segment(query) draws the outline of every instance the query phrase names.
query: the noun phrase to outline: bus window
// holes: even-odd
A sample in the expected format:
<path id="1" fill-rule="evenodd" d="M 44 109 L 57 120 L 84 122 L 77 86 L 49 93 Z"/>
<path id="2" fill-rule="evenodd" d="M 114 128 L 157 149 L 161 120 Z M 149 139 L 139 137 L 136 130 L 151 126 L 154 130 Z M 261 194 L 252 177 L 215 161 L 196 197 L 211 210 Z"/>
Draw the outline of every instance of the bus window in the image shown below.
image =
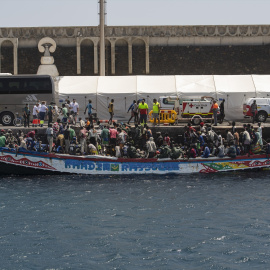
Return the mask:
<path id="1" fill-rule="evenodd" d="M 0 78 L 0 83 L 2 84 L 2 88 L 0 84 L 0 94 L 52 94 L 53 90 L 53 87 L 52 82 L 49 77 L 47 78 L 14 78 L 10 77 L 12 78 Z"/>
<path id="2" fill-rule="evenodd" d="M 21 88 L 20 81 L 17 81 L 13 80 L 9 82 L 8 81 L 8 85 L 9 93 L 11 94 L 15 94 L 19 93 L 19 92 Z"/>
<path id="3" fill-rule="evenodd" d="M 43 78 L 36 80 L 31 79 L 27 79 L 25 80 L 26 86 L 25 88 L 28 94 L 30 92 L 33 93 L 38 93 L 36 94 L 43 93 L 52 93 L 52 87 L 51 80 L 47 78 Z"/>

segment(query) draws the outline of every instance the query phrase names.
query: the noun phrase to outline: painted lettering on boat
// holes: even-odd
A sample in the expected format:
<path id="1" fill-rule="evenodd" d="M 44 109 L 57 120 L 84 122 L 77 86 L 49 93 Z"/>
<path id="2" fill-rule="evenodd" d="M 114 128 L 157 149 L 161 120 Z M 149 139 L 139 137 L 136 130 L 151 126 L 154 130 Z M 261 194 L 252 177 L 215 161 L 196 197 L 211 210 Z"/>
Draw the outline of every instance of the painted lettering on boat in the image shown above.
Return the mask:
<path id="1" fill-rule="evenodd" d="M 65 168 L 70 169 L 84 170 L 95 171 L 121 171 L 125 172 L 134 171 L 149 171 L 178 171 L 179 169 L 179 164 L 175 162 L 157 163 L 159 162 L 153 163 L 131 162 L 122 163 L 118 162 L 105 162 L 99 161 L 95 162 L 91 161 L 71 160 L 65 160 Z"/>

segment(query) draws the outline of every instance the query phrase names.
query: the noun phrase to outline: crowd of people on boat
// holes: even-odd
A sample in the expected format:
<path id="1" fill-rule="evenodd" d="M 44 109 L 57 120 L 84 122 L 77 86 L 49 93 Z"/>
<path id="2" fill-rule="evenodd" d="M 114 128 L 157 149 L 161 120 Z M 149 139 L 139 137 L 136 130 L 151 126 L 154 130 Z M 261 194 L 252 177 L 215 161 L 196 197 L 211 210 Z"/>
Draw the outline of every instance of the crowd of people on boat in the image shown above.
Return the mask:
<path id="1" fill-rule="evenodd" d="M 163 135 L 159 131 L 153 136 L 152 130 L 147 124 L 141 125 L 136 123 L 134 128 L 125 123 L 101 124 L 99 121 L 95 126 L 87 117 L 86 122 L 80 118 L 79 121 L 80 127 L 75 127 L 58 119 L 53 124 L 49 123 L 45 136 L 39 133 L 37 129 L 31 131 L 25 134 L 21 129 L 14 134 L 11 129 L 6 130 L 1 130 L 0 137 L 0 147 L 16 148 L 19 151 L 32 151 L 76 155 L 96 155 L 133 158 L 169 158 L 173 159 L 184 158 L 200 158 L 219 157 L 217 158 L 229 157 L 234 158 L 239 155 L 248 155 L 264 153 L 270 153 L 270 144 L 263 141 L 262 134 L 262 128 L 260 122 L 256 129 L 250 124 L 245 124 L 241 130 L 236 129 L 234 121 L 232 127 L 223 134 L 213 131 L 212 126 L 201 122 L 199 128 L 193 127 L 190 123 L 186 126 L 183 134 L 179 134 L 172 139 L 166 131 Z"/>
<path id="2" fill-rule="evenodd" d="M 234 158 L 238 155 L 247 155 L 263 153 L 268 153 L 268 143 L 263 143 L 262 132 L 262 128 L 260 122 L 256 129 L 250 124 L 245 124 L 241 130 L 235 129 L 235 122 L 232 122 L 232 127 L 223 134 L 214 131 L 211 125 L 201 122 L 199 127 L 195 128 L 190 123 L 186 126 L 183 134 L 178 134 L 177 137 L 171 138 L 168 133 L 161 134 L 159 131 L 153 136 L 151 128 L 147 124 L 148 106 L 144 99 L 138 100 L 134 100 L 127 112 L 132 112 L 127 124 L 113 122 L 114 112 L 114 99 L 112 99 L 108 106 L 108 110 L 110 118 L 107 124 L 101 123 L 94 118 L 94 108 L 90 99 L 84 110 L 85 120 L 81 118 L 77 119 L 80 107 L 75 98 L 72 101 L 66 100 L 59 109 L 53 102 L 48 105 L 44 102 L 38 102 L 33 108 L 33 118 L 32 125 L 35 129 L 38 125 L 42 127 L 44 123 L 45 115 L 48 114 L 48 125 L 45 136 L 39 133 L 37 129 L 31 131 L 26 134 L 21 130 L 13 134 L 11 130 L 1 130 L 0 137 L 0 147 L 6 147 L 19 149 L 25 151 L 34 151 L 78 155 L 97 155 L 134 158 L 170 158 L 175 159 L 183 157 L 188 158 L 230 157 Z M 153 111 L 154 125 L 161 123 L 160 122 L 159 116 L 160 106 L 156 98 L 153 101 Z M 24 110 L 25 126 L 29 126 L 29 120 L 30 110 L 27 103 Z M 130 122 L 133 118 L 135 126 L 131 127 Z M 224 99 L 220 106 L 224 107 Z M 58 118 L 53 122 L 55 116 Z"/>

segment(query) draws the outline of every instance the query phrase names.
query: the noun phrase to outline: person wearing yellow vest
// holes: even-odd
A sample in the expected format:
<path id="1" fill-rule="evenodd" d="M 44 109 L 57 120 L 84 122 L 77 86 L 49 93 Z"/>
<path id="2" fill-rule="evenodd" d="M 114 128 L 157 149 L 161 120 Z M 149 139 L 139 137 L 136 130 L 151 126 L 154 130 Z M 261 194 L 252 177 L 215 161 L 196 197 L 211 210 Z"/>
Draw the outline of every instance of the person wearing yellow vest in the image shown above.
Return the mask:
<path id="1" fill-rule="evenodd" d="M 113 120 L 114 112 L 114 99 L 111 99 L 111 102 L 110 102 L 108 107 L 110 116 L 109 122 L 107 123 L 112 124 Z"/>
<path id="2" fill-rule="evenodd" d="M 219 107 L 215 99 L 213 102 L 212 108 L 214 119 L 214 126 L 217 126 L 217 115 L 219 108 Z"/>
<path id="3" fill-rule="evenodd" d="M 157 118 L 158 120 L 158 126 L 160 123 L 160 116 L 159 118 L 160 110 L 160 103 L 156 101 L 158 100 L 154 99 L 153 100 L 153 113 L 154 125 L 156 125 Z"/>
<path id="4" fill-rule="evenodd" d="M 149 104 L 145 103 L 145 99 L 143 99 L 141 103 L 140 102 L 138 109 L 139 107 L 140 115 L 140 124 L 144 123 L 145 125 L 147 122 L 148 109 L 148 105 Z"/>

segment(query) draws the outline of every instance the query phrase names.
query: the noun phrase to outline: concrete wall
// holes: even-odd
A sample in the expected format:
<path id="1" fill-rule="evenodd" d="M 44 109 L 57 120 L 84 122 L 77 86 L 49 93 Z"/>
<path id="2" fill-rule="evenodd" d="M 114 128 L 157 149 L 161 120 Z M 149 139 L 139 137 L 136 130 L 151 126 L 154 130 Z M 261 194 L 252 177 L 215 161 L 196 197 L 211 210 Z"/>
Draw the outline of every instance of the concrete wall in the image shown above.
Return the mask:
<path id="1" fill-rule="evenodd" d="M 188 74 L 270 74 L 270 25 L 254 25 L 252 26 L 136 26 L 124 27 L 112 26 L 106 27 L 106 75 L 142 75 L 146 74 L 155 75 Z M 14 53 L 11 42 L 5 40 L 18 39 L 18 74 L 32 74 L 37 72 L 42 54 L 38 51 L 37 45 L 40 39 L 47 36 L 52 38 L 56 41 L 57 47 L 53 55 L 57 67 L 60 74 L 65 76 L 78 75 L 77 57 L 78 45 L 81 52 L 81 75 L 95 75 L 94 58 L 99 58 L 98 40 L 99 34 L 99 27 L 42 27 L 38 28 L 0 28 L 0 35 L 1 61 L 1 72 L 14 72 Z M 147 70 L 149 61 L 149 73 Z M 96 67 L 96 73 L 100 68 Z M 98 48 L 95 52 L 93 47 Z M 149 57 L 147 52 L 149 47 Z"/>
<path id="2" fill-rule="evenodd" d="M 227 74 L 237 75 L 244 74 L 270 74 L 270 45 L 262 46 L 209 46 L 199 47 L 191 46 L 187 47 L 177 46 L 168 46 L 162 47 L 160 46 L 150 47 L 150 75 L 181 75 L 195 74 L 199 75 L 216 74 L 226 75 Z M 76 76 L 76 49 L 73 47 L 62 47 L 58 46 L 56 52 L 53 54 L 60 76 Z M 35 74 L 40 63 L 40 59 L 41 55 L 37 48 L 22 48 L 18 50 L 18 68 L 19 74 Z M 115 75 L 128 75 L 128 47 L 118 47 L 116 51 L 116 71 Z M 138 75 L 145 74 L 145 51 L 144 47 L 133 47 L 133 75 Z M 82 75 L 94 75 L 93 51 L 88 48 L 83 46 L 81 51 L 82 55 Z M 13 51 L 11 47 L 2 47 L 2 72 L 8 72 L 13 73 Z M 111 75 L 110 62 L 110 55 L 106 55 L 106 74 Z"/>

